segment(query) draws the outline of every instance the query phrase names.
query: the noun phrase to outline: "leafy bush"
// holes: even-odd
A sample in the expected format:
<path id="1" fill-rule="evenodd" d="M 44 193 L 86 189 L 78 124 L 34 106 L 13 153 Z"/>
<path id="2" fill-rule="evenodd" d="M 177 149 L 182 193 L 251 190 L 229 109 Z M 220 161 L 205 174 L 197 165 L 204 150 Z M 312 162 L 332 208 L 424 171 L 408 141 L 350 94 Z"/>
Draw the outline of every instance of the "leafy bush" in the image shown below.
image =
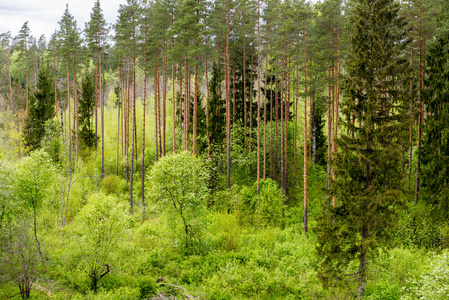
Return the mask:
<path id="1" fill-rule="evenodd" d="M 108 175 L 104 177 L 101 183 L 102 190 L 108 195 L 113 194 L 118 194 L 121 192 L 120 188 L 122 184 L 122 181 L 118 175 L 112 174 L 113 175 Z"/>
<path id="2" fill-rule="evenodd" d="M 79 256 L 78 268 L 84 269 L 89 277 L 90 287 L 95 291 L 97 290 L 99 281 L 108 273 L 113 265 L 113 261 L 111 261 L 111 254 L 116 250 L 115 246 L 117 242 L 127 226 L 127 207 L 116 199 L 110 196 L 106 196 L 101 194 L 92 194 L 89 198 L 87 203 L 76 217 L 72 229 L 73 233 L 73 237 L 77 242 L 80 251 Z"/>
<path id="3" fill-rule="evenodd" d="M 401 299 L 405 300 L 412 299 L 427 299 L 438 300 L 449 299 L 449 261 L 448 254 L 445 253 L 436 257 L 435 260 L 430 263 L 430 269 L 416 279 L 409 280 L 403 290 L 404 293 Z"/>
<path id="4" fill-rule="evenodd" d="M 240 219 L 243 224 L 247 223 L 252 224 L 257 223 L 264 226 L 276 226 L 281 224 L 282 220 L 282 213 L 283 207 L 282 192 L 277 183 L 269 178 L 268 179 L 260 181 L 259 210 L 257 210 L 257 183 L 254 183 L 252 187 L 245 187 L 240 191 L 241 201 L 239 204 Z"/>
<path id="5" fill-rule="evenodd" d="M 219 249 L 229 252 L 230 251 L 236 251 L 239 249 L 241 229 L 236 217 L 235 214 L 221 213 L 214 213 L 211 228 L 211 235 L 213 235 L 215 243 Z"/>

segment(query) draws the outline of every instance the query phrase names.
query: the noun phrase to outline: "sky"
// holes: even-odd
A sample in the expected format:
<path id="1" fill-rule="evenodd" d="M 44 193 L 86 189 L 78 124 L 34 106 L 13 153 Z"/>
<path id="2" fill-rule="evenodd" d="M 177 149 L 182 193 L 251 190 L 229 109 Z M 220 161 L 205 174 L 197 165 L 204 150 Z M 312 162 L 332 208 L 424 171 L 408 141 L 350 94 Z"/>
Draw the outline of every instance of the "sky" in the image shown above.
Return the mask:
<path id="1" fill-rule="evenodd" d="M 78 27 L 83 30 L 86 22 L 90 21 L 90 16 L 95 0 L 0 0 L 0 34 L 10 31 L 14 38 L 18 33 L 23 24 L 27 21 L 32 35 L 38 39 L 44 33 L 48 43 L 51 36 L 59 27 L 59 22 L 65 10 L 67 2 L 69 6 L 69 11 L 74 17 L 77 22 Z M 126 4 L 126 0 L 101 0 L 100 4 L 104 14 L 105 19 L 107 23 L 115 23 L 117 19 L 119 6 L 121 4 Z"/>

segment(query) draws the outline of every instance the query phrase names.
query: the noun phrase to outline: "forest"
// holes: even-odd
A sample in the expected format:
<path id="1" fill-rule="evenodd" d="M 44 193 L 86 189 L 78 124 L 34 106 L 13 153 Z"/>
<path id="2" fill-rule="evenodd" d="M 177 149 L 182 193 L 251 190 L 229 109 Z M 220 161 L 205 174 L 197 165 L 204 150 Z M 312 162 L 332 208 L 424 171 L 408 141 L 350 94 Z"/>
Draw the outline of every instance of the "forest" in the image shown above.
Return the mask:
<path id="1" fill-rule="evenodd" d="M 67 4 L 53 35 L 33 37 L 31 24 L 25 20 L 16 37 L 9 32 L 0 34 L 0 299 L 429 299 L 449 299 L 449 2 L 445 0 L 283 0 L 129 0 L 118 8 L 115 24 L 106 23 L 100 1 L 93 1 L 89 22 L 78 25 Z"/>

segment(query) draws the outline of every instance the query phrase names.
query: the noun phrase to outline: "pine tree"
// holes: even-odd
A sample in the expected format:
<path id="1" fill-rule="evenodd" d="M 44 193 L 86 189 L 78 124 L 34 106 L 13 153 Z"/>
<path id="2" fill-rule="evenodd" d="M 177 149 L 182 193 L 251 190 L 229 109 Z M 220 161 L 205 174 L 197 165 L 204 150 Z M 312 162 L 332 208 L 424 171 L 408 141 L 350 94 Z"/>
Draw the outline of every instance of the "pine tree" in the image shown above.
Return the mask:
<path id="1" fill-rule="evenodd" d="M 67 73 L 67 100 L 69 109 L 68 113 L 69 117 L 68 128 L 69 128 L 68 141 L 71 146 L 71 134 L 70 114 L 71 116 L 70 107 L 70 75 L 72 75 L 73 85 L 73 90 L 74 116 L 73 125 L 75 133 L 75 145 L 76 157 L 78 156 L 79 150 L 78 117 L 77 116 L 78 112 L 77 79 L 77 71 L 81 61 L 80 56 L 82 55 L 81 42 L 82 42 L 79 28 L 77 27 L 77 23 L 73 16 L 69 11 L 68 5 L 66 5 L 65 11 L 59 22 L 60 28 L 58 32 L 58 50 L 60 56 L 65 62 Z"/>
<path id="2" fill-rule="evenodd" d="M 406 119 L 408 108 L 407 92 L 408 88 L 408 61 L 403 51 L 407 44 L 405 22 L 399 15 L 399 4 L 391 0 L 358 0 L 351 14 L 350 50 L 346 64 L 346 73 L 344 79 L 345 98 L 341 107 L 354 113 L 356 120 L 355 125 L 344 123 L 348 130 L 335 139 L 341 151 L 334 153 L 334 163 L 336 179 L 331 192 L 338 200 L 335 208 L 325 206 L 317 227 L 318 253 L 324 259 L 319 272 L 320 277 L 325 284 L 332 280 L 343 282 L 352 278 L 358 281 L 358 295 L 363 294 L 366 285 L 367 259 L 377 253 L 376 249 L 381 245 L 388 245 L 389 234 L 394 223 L 397 206 L 401 205 L 403 198 L 403 174 L 401 170 L 401 148 L 408 132 Z M 357 261 L 358 270 L 349 270 L 350 261 Z M 354 129 L 355 135 L 349 134 Z"/>
<path id="3" fill-rule="evenodd" d="M 54 110 L 54 90 L 50 73 L 45 69 L 41 69 L 37 86 L 37 90 L 31 98 L 30 96 L 29 115 L 25 120 L 24 139 L 24 143 L 28 152 L 34 151 L 40 147 L 40 144 L 45 134 L 45 122 L 53 118 L 55 113 Z"/>
<path id="4" fill-rule="evenodd" d="M 96 68 L 95 85 L 95 108 L 94 112 L 95 134 L 95 148 L 97 148 L 97 114 L 98 102 L 103 105 L 102 85 L 100 84 L 101 80 L 101 76 L 104 63 L 104 61 L 102 65 L 102 56 L 104 51 L 105 43 L 107 39 L 108 31 L 109 30 L 106 24 L 99 0 L 97 0 L 95 3 L 90 16 L 91 18 L 89 22 L 85 24 L 85 30 L 86 40 L 89 50 L 89 56 L 93 59 Z M 100 96 L 98 91 L 98 87 L 100 87 Z M 100 97 L 100 101 L 98 101 L 98 96 Z"/>
<path id="5" fill-rule="evenodd" d="M 25 87 L 26 91 L 26 114 L 27 118 L 29 115 L 29 59 L 28 54 L 29 44 L 30 30 L 28 26 L 28 21 L 26 21 L 22 26 L 19 32 L 19 35 L 15 38 L 16 40 L 16 44 L 20 52 L 19 53 L 19 60 L 24 60 L 25 62 L 25 77 L 26 83 Z"/>

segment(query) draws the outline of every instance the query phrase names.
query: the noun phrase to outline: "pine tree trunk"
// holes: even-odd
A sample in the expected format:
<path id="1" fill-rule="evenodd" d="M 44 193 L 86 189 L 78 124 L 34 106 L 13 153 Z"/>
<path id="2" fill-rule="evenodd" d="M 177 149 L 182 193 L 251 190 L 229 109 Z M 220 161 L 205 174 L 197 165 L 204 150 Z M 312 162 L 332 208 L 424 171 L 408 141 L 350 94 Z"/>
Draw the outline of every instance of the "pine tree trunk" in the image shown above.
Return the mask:
<path id="1" fill-rule="evenodd" d="M 208 157 L 210 157 L 210 142 L 209 123 L 209 89 L 208 70 L 208 66 L 207 53 L 205 53 L 205 65 L 206 85 L 206 123 L 207 141 Z M 206 40 L 206 48 L 207 46 L 207 38 Z"/>
<path id="2" fill-rule="evenodd" d="M 78 110 L 77 83 L 76 63 L 76 59 L 74 54 L 74 76 L 73 80 L 74 84 L 74 105 L 75 115 L 74 119 L 75 127 L 75 131 L 76 149 L 75 147 L 76 153 L 76 160 L 78 160 L 79 152 L 79 139 L 78 120 Z"/>
<path id="3" fill-rule="evenodd" d="M 419 37 L 419 75 L 418 98 L 418 128 L 417 151 L 417 159 L 415 191 L 415 197 L 414 204 L 416 205 L 418 201 L 420 185 L 420 180 L 419 176 L 420 170 L 420 164 L 421 164 L 419 155 L 419 151 L 421 146 L 422 132 L 422 128 L 424 121 L 424 107 L 422 98 L 423 80 L 423 61 L 422 59 L 423 53 L 422 26 L 422 15 L 421 2 L 419 8 L 419 31 L 418 29 Z"/>
<path id="4" fill-rule="evenodd" d="M 327 166 L 326 187 L 329 192 L 330 187 L 331 165 L 331 154 L 332 132 L 332 116 L 333 116 L 332 112 L 332 108 L 331 87 L 330 77 L 331 71 L 329 67 L 328 70 L 328 77 L 329 81 L 328 90 L 328 114 L 327 118 L 328 124 L 328 141 Z M 330 196 L 327 192 L 327 203 L 329 207 L 330 205 Z"/>
<path id="5" fill-rule="evenodd" d="M 198 76 L 198 56 L 196 56 L 195 58 L 196 64 L 195 63 L 194 83 L 194 90 L 193 119 L 193 145 L 192 149 L 193 155 L 197 155 L 197 107 L 198 79 L 197 74 Z"/>
<path id="6" fill-rule="evenodd" d="M 100 51 L 99 62 L 99 75 L 100 103 L 100 111 L 101 117 L 100 115 L 101 121 L 100 119 L 101 127 L 101 155 L 102 159 L 101 168 L 101 173 L 102 179 L 104 176 L 104 142 L 105 138 L 104 131 L 104 101 L 103 97 L 102 80 L 102 75 L 101 77 L 102 71 L 102 62 L 101 57 L 102 59 L 102 54 Z"/>
<path id="7" fill-rule="evenodd" d="M 165 156 L 166 154 L 166 108 L 167 88 L 167 63 L 166 50 L 164 45 L 164 50 L 163 69 L 163 89 L 162 120 L 162 155 Z M 166 45 L 166 41 L 163 44 Z"/>
<path id="8" fill-rule="evenodd" d="M 154 99 L 154 104 L 155 124 L 155 143 L 156 157 L 156 161 L 158 161 L 159 160 L 158 133 L 159 128 L 158 123 L 158 100 L 159 94 L 158 96 L 159 90 L 159 83 L 158 72 L 158 68 L 156 65 L 155 70 L 155 75 L 154 79 L 155 83 L 154 90 L 155 88 Z"/>
<path id="9" fill-rule="evenodd" d="M 120 111 L 122 98 L 121 91 L 122 87 L 121 84 L 122 80 L 121 76 L 121 68 L 119 63 L 119 71 L 118 69 L 119 77 L 118 81 L 119 87 L 119 91 L 117 97 L 117 132 L 116 161 L 116 174 L 118 177 L 119 173 L 119 159 L 120 141 L 120 123 L 121 125 L 120 118 L 121 120 Z"/>
<path id="10" fill-rule="evenodd" d="M 260 62 L 261 58 L 260 51 L 260 0 L 258 0 L 258 48 L 257 52 L 258 56 L 257 60 L 258 76 L 258 89 L 257 87 L 258 92 L 258 96 L 257 119 L 257 211 L 259 211 L 259 207 L 260 185 L 260 108 L 261 102 L 260 98 L 261 90 L 260 82 L 261 74 Z"/>
<path id="11" fill-rule="evenodd" d="M 246 149 L 247 126 L 247 114 L 246 95 L 246 55 L 245 51 L 246 47 L 246 36 L 244 33 L 243 40 L 243 94 L 244 114 L 244 145 Z"/>
<path id="12" fill-rule="evenodd" d="M 130 212 L 132 215 L 133 211 L 133 205 L 134 207 L 133 198 L 133 189 L 134 169 L 134 154 L 136 150 L 135 143 L 135 134 L 136 130 L 135 123 L 136 106 L 135 108 L 136 96 L 136 84 L 135 77 L 136 79 L 135 57 L 133 57 L 133 91 L 132 112 L 132 127 L 131 131 L 132 133 L 131 154 L 131 162 L 130 183 Z"/>
<path id="13" fill-rule="evenodd" d="M 144 56 L 144 77 L 143 98 L 143 102 L 142 125 L 142 149 L 141 172 L 141 184 L 142 204 L 144 210 L 145 208 L 145 154 L 145 141 L 146 119 L 146 106 L 147 84 L 147 52 L 146 45 L 145 43 Z M 145 32 L 145 35 L 147 35 L 147 32 Z"/>
<path id="14" fill-rule="evenodd" d="M 308 205 L 307 200 L 308 202 L 307 185 L 307 123 L 308 125 L 307 118 L 307 72 L 306 49 L 306 44 L 305 37 L 306 39 L 305 29 L 303 29 L 303 35 L 304 39 L 303 44 L 303 49 L 304 71 L 304 127 L 304 164 L 303 168 L 304 172 L 303 178 L 304 176 L 304 230 L 306 234 L 308 231 L 308 227 L 307 220 L 308 222 L 307 209 Z M 304 23 L 304 18 L 303 21 Z"/>
<path id="15" fill-rule="evenodd" d="M 231 169 L 230 152 L 230 73 L 229 50 L 229 42 L 230 22 L 229 0 L 228 0 L 227 17 L 227 28 L 226 43 L 225 52 L 226 74 L 226 118 L 227 152 L 227 187 L 229 193 L 231 185 L 230 182 L 230 173 Z"/>

